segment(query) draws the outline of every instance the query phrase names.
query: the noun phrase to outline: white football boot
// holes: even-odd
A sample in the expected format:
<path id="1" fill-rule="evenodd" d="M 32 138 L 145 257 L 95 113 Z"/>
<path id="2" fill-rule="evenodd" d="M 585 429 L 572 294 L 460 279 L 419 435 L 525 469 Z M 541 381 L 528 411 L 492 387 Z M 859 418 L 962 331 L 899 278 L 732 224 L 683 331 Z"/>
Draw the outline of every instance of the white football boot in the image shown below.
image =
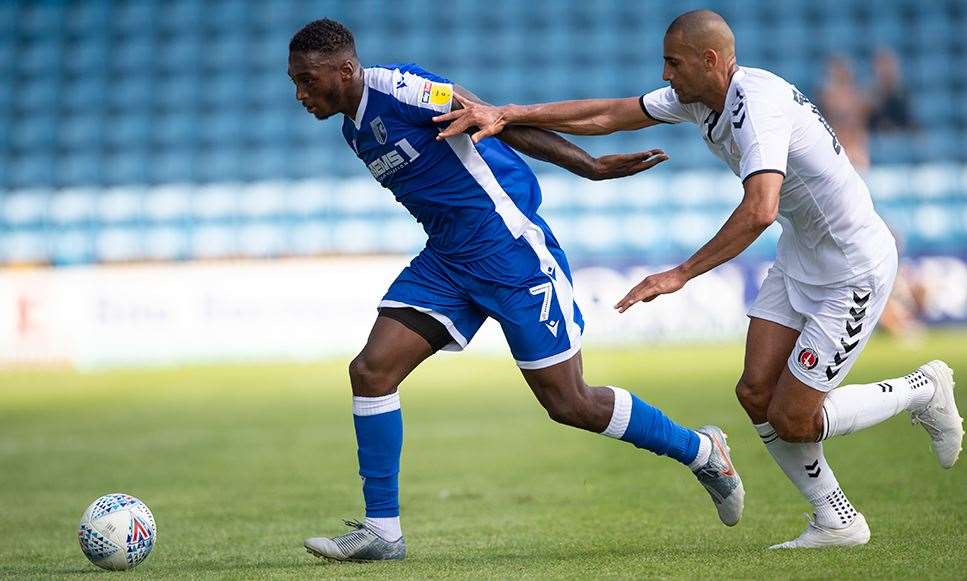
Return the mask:
<path id="1" fill-rule="evenodd" d="M 363 523 L 346 520 L 345 524 L 353 529 L 349 533 L 334 537 L 318 537 L 306 539 L 303 544 L 307 551 L 317 557 L 338 561 L 366 562 L 384 560 L 401 560 L 405 558 L 406 551 L 405 540 L 401 537 L 395 541 L 387 541 Z"/>
<path id="2" fill-rule="evenodd" d="M 935 384 L 935 395 L 922 411 L 911 412 L 911 420 L 913 424 L 921 424 L 930 436 L 933 448 L 942 467 L 950 469 L 956 462 L 962 449 L 962 441 L 964 436 L 963 421 L 955 403 L 953 371 L 944 361 L 935 360 L 925 364 L 918 369 Z"/>
<path id="3" fill-rule="evenodd" d="M 734 467 L 730 455 L 730 449 L 727 444 L 726 435 L 719 427 L 708 425 L 700 428 L 696 431 L 709 437 L 712 443 L 709 459 L 705 465 L 695 470 L 694 474 L 709 494 L 714 504 L 721 522 L 728 526 L 735 526 L 743 513 L 745 490 L 741 479 Z"/>
<path id="4" fill-rule="evenodd" d="M 782 543 L 770 546 L 771 549 L 820 548 L 857 546 L 866 544 L 870 539 L 870 530 L 865 518 L 861 513 L 857 513 L 852 523 L 847 527 L 840 529 L 832 529 L 823 527 L 815 523 L 814 519 L 806 515 L 809 524 L 803 533 L 796 539 Z"/>

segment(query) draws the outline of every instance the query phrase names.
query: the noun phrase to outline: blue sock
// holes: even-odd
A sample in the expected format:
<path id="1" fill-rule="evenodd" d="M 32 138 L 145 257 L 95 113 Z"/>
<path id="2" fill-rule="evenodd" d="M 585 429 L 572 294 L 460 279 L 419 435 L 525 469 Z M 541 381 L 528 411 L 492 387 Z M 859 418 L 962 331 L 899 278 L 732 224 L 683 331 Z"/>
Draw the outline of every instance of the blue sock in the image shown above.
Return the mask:
<path id="1" fill-rule="evenodd" d="M 403 438 L 402 417 L 400 407 L 399 392 L 385 396 L 372 398 L 353 397 L 353 417 L 358 448 L 359 473 L 363 480 L 363 492 L 366 508 L 366 516 L 374 518 L 399 517 L 400 512 L 398 479 Z"/>
<path id="2" fill-rule="evenodd" d="M 615 403 L 611 422 L 602 434 L 607 436 L 620 439 L 659 455 L 666 455 L 686 465 L 690 464 L 697 456 L 700 443 L 699 437 L 696 432 L 678 425 L 670 419 L 660 410 L 650 405 L 624 389 L 611 387 L 615 395 Z"/>

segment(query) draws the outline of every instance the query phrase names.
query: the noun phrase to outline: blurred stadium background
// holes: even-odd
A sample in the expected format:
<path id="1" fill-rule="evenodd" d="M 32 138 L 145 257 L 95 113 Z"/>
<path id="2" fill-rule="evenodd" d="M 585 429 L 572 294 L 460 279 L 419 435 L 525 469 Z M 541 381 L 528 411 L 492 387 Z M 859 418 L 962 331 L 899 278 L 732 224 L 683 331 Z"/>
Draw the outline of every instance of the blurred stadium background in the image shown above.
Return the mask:
<path id="1" fill-rule="evenodd" d="M 876 205 L 902 241 L 907 283 L 898 335 L 918 333 L 916 320 L 945 325 L 967 321 L 967 35 L 967 1 L 768 0 L 691 2 L 452 0 L 444 8 L 430 1 L 42 1 L 9 0 L 0 4 L 0 311 L 0 359 L 8 363 L 42 362 L 86 365 L 244 358 L 308 358 L 347 353 L 362 343 L 380 293 L 425 239 L 421 229 L 371 178 L 342 140 L 336 119 L 319 124 L 299 107 L 285 70 L 288 38 L 307 20 L 329 15 L 353 29 L 364 64 L 415 61 L 460 83 L 495 103 L 638 94 L 661 86 L 661 37 L 670 19 L 688 8 L 705 5 L 721 12 L 735 29 L 740 64 L 771 69 L 794 83 L 822 107 L 869 180 Z M 682 260 L 712 235 L 737 202 L 741 185 L 705 148 L 692 127 L 680 126 L 578 140 L 594 154 L 663 147 L 672 160 L 636 178 L 600 183 L 585 182 L 546 164 L 532 162 L 544 186 L 544 213 L 571 257 L 588 321 L 588 344 L 740 337 L 745 325 L 744 308 L 773 254 L 778 225 L 732 264 L 690 285 L 682 295 L 619 319 L 609 308 L 645 270 Z M 503 349 L 492 329 L 477 341 L 479 348 Z M 899 78 L 885 89 L 880 81 L 889 76 L 893 58 Z"/>

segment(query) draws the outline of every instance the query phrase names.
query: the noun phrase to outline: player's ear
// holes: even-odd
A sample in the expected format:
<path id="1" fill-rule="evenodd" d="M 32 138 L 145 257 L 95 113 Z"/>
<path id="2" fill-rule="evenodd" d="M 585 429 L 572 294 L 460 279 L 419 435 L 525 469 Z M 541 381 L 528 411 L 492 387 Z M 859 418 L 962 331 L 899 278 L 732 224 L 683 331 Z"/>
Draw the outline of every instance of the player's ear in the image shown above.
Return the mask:
<path id="1" fill-rule="evenodd" d="M 354 59 L 350 58 L 343 61 L 339 68 L 340 76 L 343 81 L 348 81 L 354 78 L 356 74 L 358 66 Z"/>
<path id="2" fill-rule="evenodd" d="M 703 54 L 704 67 L 706 71 L 710 71 L 714 69 L 719 59 L 719 55 L 715 51 L 711 49 L 706 49 Z"/>

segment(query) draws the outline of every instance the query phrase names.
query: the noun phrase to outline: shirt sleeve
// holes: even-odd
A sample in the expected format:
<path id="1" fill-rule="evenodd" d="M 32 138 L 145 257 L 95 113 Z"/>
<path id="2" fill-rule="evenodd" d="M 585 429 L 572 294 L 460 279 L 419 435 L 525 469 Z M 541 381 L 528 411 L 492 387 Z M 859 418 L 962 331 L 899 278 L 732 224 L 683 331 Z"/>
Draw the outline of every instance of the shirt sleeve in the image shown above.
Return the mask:
<path id="1" fill-rule="evenodd" d="M 732 125 L 732 135 L 740 155 L 739 177 L 743 182 L 752 175 L 765 172 L 774 172 L 785 176 L 791 135 L 791 123 L 788 117 L 778 108 L 761 101 L 751 101 L 729 112 Z"/>
<path id="2" fill-rule="evenodd" d="M 682 104 L 671 87 L 666 87 L 652 91 L 641 96 L 639 103 L 645 115 L 657 121 L 666 123 L 697 122 L 693 111 L 687 106 Z"/>
<path id="3" fill-rule="evenodd" d="M 446 79 L 423 70 L 413 65 L 403 65 L 397 68 L 373 68 L 366 78 L 371 87 L 379 91 L 390 95 L 394 98 L 398 111 L 402 118 L 416 125 L 433 125 L 432 117 L 451 111 L 453 95 L 453 85 Z"/>

